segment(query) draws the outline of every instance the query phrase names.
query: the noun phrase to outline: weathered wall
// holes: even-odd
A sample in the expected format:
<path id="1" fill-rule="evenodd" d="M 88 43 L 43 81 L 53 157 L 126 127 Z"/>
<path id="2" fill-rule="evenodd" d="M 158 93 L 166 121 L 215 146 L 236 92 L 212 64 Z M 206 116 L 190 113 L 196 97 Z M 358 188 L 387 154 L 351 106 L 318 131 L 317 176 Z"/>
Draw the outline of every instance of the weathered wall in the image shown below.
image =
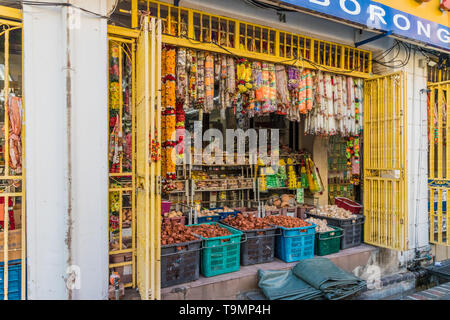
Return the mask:
<path id="1" fill-rule="evenodd" d="M 26 101 L 25 115 L 26 121 L 27 237 L 28 299 L 107 299 L 108 273 L 108 218 L 107 107 L 107 53 L 106 20 L 76 9 L 72 11 L 66 7 L 24 5 L 24 66 Z M 106 14 L 106 1 L 98 0 L 70 1 L 76 5 L 101 14 Z M 73 272 L 74 281 L 67 281 L 67 276 Z"/>

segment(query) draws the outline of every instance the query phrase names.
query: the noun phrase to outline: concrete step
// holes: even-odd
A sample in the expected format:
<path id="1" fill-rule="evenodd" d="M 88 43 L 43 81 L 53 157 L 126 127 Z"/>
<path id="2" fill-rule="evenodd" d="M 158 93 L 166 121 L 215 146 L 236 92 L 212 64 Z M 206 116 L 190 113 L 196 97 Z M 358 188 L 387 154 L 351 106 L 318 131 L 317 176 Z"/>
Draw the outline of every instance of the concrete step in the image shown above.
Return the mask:
<path id="1" fill-rule="evenodd" d="M 275 261 L 264 264 L 249 266 L 241 266 L 239 271 L 207 278 L 202 276 L 198 280 L 188 283 L 161 289 L 161 298 L 164 300 L 235 300 L 243 293 L 258 289 L 257 282 L 257 273 L 258 269 L 269 270 L 282 270 L 289 269 L 296 265 L 296 262 L 288 263 L 275 259 Z M 344 270 L 351 272 L 359 266 L 365 266 L 368 262 L 370 255 L 378 249 L 370 245 L 362 244 L 360 246 L 343 250 L 335 254 L 324 256 L 332 261 L 339 267 Z"/>

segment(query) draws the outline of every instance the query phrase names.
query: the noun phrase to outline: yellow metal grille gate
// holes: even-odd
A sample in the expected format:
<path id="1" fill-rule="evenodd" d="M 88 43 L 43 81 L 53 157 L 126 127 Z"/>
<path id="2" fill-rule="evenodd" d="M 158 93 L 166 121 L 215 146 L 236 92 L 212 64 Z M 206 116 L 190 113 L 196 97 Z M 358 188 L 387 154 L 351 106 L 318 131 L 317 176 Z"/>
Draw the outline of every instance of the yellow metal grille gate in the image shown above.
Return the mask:
<path id="1" fill-rule="evenodd" d="M 3 286 L 0 295 L 0 300 L 26 300 L 26 229 L 25 206 L 25 170 L 24 166 L 25 152 L 25 129 L 23 87 L 22 83 L 23 77 L 23 71 L 22 22 L 0 19 L 0 42 L 3 47 L 0 53 L 4 68 L 2 84 L 2 96 L 0 100 L 0 121 L 2 125 L 3 135 L 0 139 L 0 207 L 0 262 L 0 280 Z M 19 10 L 4 7 L 0 6 L 1 16 L 11 17 L 13 19 L 21 19 L 21 14 Z"/>
<path id="2" fill-rule="evenodd" d="M 406 82 L 404 72 L 395 73 L 366 80 L 364 86 L 364 212 L 365 216 L 364 239 L 366 243 L 397 250 L 404 250 L 408 248 L 407 182 L 407 168 L 406 164 L 407 144 L 406 115 Z"/>
<path id="3" fill-rule="evenodd" d="M 161 214 L 161 198 L 160 185 L 161 165 L 160 160 L 152 162 L 150 154 L 151 141 L 161 142 L 161 46 L 161 21 L 153 18 L 149 21 L 148 17 L 143 17 L 142 30 L 137 42 L 136 65 L 137 69 L 136 132 L 137 152 L 136 156 L 137 204 L 137 283 L 142 299 L 160 299 L 160 236 Z"/>
<path id="4" fill-rule="evenodd" d="M 117 271 L 121 276 L 121 281 L 127 287 L 135 287 L 135 165 L 135 57 L 135 40 L 123 38 L 108 33 L 109 49 L 108 59 L 109 63 L 108 73 L 109 93 L 109 167 L 109 234 L 110 248 L 109 252 L 110 262 L 109 267 L 111 271 Z M 115 150 L 121 148 L 121 151 Z"/>
<path id="5" fill-rule="evenodd" d="M 429 212 L 430 234 L 430 242 L 436 244 L 450 246 L 449 227 L 449 220 L 447 206 L 447 199 L 450 188 L 450 150 L 447 145 L 448 138 L 450 135 L 450 115 L 447 108 L 450 101 L 450 81 L 429 84 L 428 105 L 428 119 L 429 159 Z"/>

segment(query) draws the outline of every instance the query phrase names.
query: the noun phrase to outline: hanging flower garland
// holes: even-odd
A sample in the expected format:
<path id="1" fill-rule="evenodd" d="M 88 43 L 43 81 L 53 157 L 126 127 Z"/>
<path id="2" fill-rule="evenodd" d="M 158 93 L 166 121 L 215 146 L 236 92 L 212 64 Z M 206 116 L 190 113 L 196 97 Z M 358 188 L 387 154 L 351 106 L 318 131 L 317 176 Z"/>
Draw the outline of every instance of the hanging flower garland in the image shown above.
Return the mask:
<path id="1" fill-rule="evenodd" d="M 187 60 L 187 54 L 186 49 L 182 48 L 177 49 L 176 70 L 176 98 L 178 102 L 182 104 L 182 109 L 187 109 L 189 104 L 189 96 L 187 93 L 188 83 L 186 66 Z"/>
<path id="2" fill-rule="evenodd" d="M 205 55 L 205 60 L 204 71 L 205 73 L 204 78 L 205 96 L 204 110 L 207 114 L 212 111 L 214 107 L 214 74 L 215 76 L 214 67 L 214 55 L 208 52 Z"/>
<path id="3" fill-rule="evenodd" d="M 275 65 L 273 64 L 268 64 L 269 80 L 269 99 L 270 107 L 269 112 L 276 112 L 277 108 L 277 101 L 276 103 L 277 95 L 276 78 Z"/>
<path id="4" fill-rule="evenodd" d="M 359 184 L 360 174 L 360 165 L 359 142 L 359 138 L 360 137 L 356 136 L 355 137 L 351 137 L 347 138 L 346 146 L 346 150 L 347 166 L 352 176 L 351 182 L 356 185 Z"/>
<path id="5" fill-rule="evenodd" d="M 275 67 L 276 77 L 276 81 L 278 108 L 277 112 L 280 114 L 287 114 L 288 110 L 290 106 L 289 97 L 288 85 L 288 81 L 285 67 L 282 65 L 276 65 Z"/>
<path id="6" fill-rule="evenodd" d="M 188 71 L 188 83 L 189 107 L 193 107 L 191 106 L 196 103 L 197 97 L 197 57 L 196 52 L 192 50 L 188 50 L 187 52 L 186 61 L 186 67 Z"/>
<path id="7" fill-rule="evenodd" d="M 175 109 L 176 101 L 176 85 L 175 81 L 176 57 L 176 52 L 174 48 L 166 45 L 163 49 L 163 57 L 164 64 L 163 69 L 165 73 L 163 76 L 164 105 L 162 107 L 162 148 L 163 146 L 162 155 L 162 175 L 164 179 L 171 180 L 176 179 L 176 172 L 174 159 L 172 156 L 172 151 L 174 150 L 176 135 L 175 131 L 176 125 Z"/>
<path id="8" fill-rule="evenodd" d="M 227 70 L 227 77 L 226 82 L 227 92 L 231 100 L 232 100 L 236 90 L 236 70 L 235 61 L 233 57 L 228 57 L 226 58 Z"/>
<path id="9" fill-rule="evenodd" d="M 204 109 L 205 103 L 205 54 L 202 50 L 197 53 L 197 67 L 196 80 L 197 98 L 195 106 L 198 109 Z"/>
<path id="10" fill-rule="evenodd" d="M 238 61 L 236 68 L 237 79 L 238 83 L 238 89 L 240 93 L 247 93 L 248 90 L 253 88 L 251 81 L 251 65 L 248 59 L 242 58 L 241 57 Z"/>
<path id="11" fill-rule="evenodd" d="M 254 93 L 254 98 L 252 102 L 249 107 L 249 112 L 252 112 L 252 116 L 255 114 L 259 114 L 261 111 L 262 102 L 264 101 L 263 83 L 262 68 L 261 62 L 253 61 L 251 67 L 251 73 L 252 85 Z"/>

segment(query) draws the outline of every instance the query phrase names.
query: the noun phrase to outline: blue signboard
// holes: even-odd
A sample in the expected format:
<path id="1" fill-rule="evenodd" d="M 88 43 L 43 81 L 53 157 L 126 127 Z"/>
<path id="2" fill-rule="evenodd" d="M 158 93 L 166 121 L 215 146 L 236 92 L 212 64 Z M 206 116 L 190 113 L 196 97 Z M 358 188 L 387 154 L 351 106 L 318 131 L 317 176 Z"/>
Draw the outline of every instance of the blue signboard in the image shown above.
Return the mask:
<path id="1" fill-rule="evenodd" d="M 370 28 L 388 32 L 392 32 L 392 34 L 401 36 L 415 40 L 450 51 L 450 30 L 449 26 L 445 26 L 398 10 L 374 1 L 368 0 L 283 0 L 283 2 L 305 8 L 314 11 L 360 24 Z"/>

